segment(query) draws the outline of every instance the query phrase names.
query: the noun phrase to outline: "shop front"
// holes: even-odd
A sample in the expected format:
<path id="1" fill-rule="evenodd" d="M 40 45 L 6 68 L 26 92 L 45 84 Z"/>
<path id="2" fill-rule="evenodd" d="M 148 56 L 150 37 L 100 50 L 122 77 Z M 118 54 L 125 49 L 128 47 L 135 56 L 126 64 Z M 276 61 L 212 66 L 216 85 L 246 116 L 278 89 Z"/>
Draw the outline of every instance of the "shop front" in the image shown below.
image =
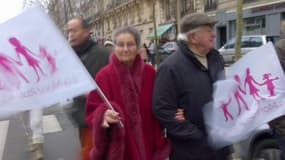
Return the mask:
<path id="1" fill-rule="evenodd" d="M 243 10 L 243 35 L 260 35 L 277 36 L 281 36 L 282 25 L 284 22 L 284 34 L 285 32 L 285 1 L 280 3 L 275 3 L 265 4 L 261 6 L 253 6 Z M 218 20 L 216 27 L 217 35 L 217 40 L 216 47 L 219 48 L 227 41 L 235 36 L 236 32 L 236 12 L 232 11 L 225 11 L 221 12 L 218 12 L 216 16 Z"/>
<path id="2" fill-rule="evenodd" d="M 172 24 L 165 24 L 158 26 L 156 30 L 157 30 L 157 33 L 156 33 L 158 41 L 161 43 L 164 43 L 168 41 L 174 41 L 176 38 L 176 28 L 174 23 L 170 23 Z M 155 34 L 153 30 L 152 32 L 150 32 L 147 36 L 148 39 L 153 40 L 154 40 L 155 36 Z"/>

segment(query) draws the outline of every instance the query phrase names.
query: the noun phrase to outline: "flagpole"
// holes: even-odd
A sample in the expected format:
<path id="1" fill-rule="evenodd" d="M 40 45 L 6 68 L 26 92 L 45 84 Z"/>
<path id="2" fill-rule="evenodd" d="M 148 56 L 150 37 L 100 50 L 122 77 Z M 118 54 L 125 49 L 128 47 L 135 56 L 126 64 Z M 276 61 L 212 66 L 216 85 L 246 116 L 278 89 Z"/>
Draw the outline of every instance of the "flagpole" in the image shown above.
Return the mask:
<path id="1" fill-rule="evenodd" d="M 103 92 L 97 84 L 96 88 L 97 92 L 99 95 L 103 100 L 106 104 L 108 108 L 112 110 L 112 111 L 116 111 L 115 110 L 109 101 L 106 97 Z M 119 122 L 119 127 L 124 128 L 124 126 L 121 120 Z"/>

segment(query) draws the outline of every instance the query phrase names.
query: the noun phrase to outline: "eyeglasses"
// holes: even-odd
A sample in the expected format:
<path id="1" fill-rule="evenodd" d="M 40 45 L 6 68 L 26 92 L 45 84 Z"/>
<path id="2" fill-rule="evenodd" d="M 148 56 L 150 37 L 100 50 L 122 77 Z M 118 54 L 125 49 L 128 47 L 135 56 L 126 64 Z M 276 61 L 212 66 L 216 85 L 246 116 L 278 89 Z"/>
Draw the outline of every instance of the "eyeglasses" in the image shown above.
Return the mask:
<path id="1" fill-rule="evenodd" d="M 137 43 L 132 42 L 122 43 L 124 42 L 120 42 L 116 43 L 116 46 L 122 48 L 124 48 L 126 45 L 127 48 L 131 48 L 137 45 L 135 44 Z"/>

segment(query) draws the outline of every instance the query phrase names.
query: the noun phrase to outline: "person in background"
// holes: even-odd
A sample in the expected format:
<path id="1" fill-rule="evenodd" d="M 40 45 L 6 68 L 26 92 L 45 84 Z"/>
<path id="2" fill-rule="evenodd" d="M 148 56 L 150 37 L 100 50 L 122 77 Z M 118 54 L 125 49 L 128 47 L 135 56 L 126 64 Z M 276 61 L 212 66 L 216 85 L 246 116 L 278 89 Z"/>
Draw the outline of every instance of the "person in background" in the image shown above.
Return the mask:
<path id="1" fill-rule="evenodd" d="M 109 55 L 109 51 L 103 46 L 101 46 L 95 42 L 90 38 L 90 27 L 86 20 L 81 17 L 75 17 L 69 20 L 67 24 L 68 38 L 70 44 L 92 77 L 96 74 L 99 69 L 108 63 Z M 91 128 L 89 128 L 85 121 L 85 108 L 86 96 L 88 93 L 85 95 L 80 96 L 73 99 L 72 110 L 71 116 L 78 126 L 79 128 L 79 132 L 81 147 L 81 160 L 89 160 L 89 153 L 92 147 L 92 134 Z"/>
<path id="2" fill-rule="evenodd" d="M 139 49 L 139 53 L 144 62 L 147 62 L 148 61 L 148 57 L 147 50 L 144 46 L 141 46 Z"/>
<path id="3" fill-rule="evenodd" d="M 110 40 L 106 40 L 104 43 L 104 45 L 108 50 L 113 51 L 114 49 L 114 43 Z"/>
<path id="4" fill-rule="evenodd" d="M 155 55 L 156 56 L 155 50 L 158 49 L 155 47 L 157 47 L 153 41 L 153 39 L 150 43 L 149 47 L 150 57 L 150 61 L 153 66 L 155 66 L 155 61 L 156 63 L 155 57 L 156 59 Z"/>
<path id="5" fill-rule="evenodd" d="M 23 115 L 23 121 L 25 129 L 26 134 L 28 138 L 28 150 L 32 152 L 33 154 L 33 160 L 41 160 L 44 158 L 43 151 L 44 136 L 43 133 L 43 109 L 39 108 L 34 108 L 36 109 L 33 109 L 23 112 L 22 117 Z"/>
<path id="6" fill-rule="evenodd" d="M 153 112 L 156 118 L 160 120 L 162 126 L 166 128 L 168 137 L 170 140 L 172 145 L 172 149 L 169 160 L 226 160 L 230 155 L 230 151 L 228 147 L 218 150 L 211 148 L 207 141 L 207 134 L 202 111 L 205 104 L 206 104 L 212 100 L 213 84 L 216 81 L 222 76 L 224 79 L 224 62 L 218 51 L 214 49 L 214 43 L 216 35 L 214 28 L 216 21 L 205 14 L 199 13 L 193 13 L 195 14 L 186 15 L 181 22 L 181 29 L 182 35 L 178 41 L 178 47 L 177 51 L 162 62 L 158 70 L 154 86 L 153 101 Z M 184 116 L 185 120 L 179 121 L 174 118 L 178 108 L 184 109 Z"/>
<path id="7" fill-rule="evenodd" d="M 143 45 L 144 49 L 145 48 L 147 55 L 148 59 L 146 60 L 149 62 L 151 62 L 150 58 L 151 54 L 150 56 L 150 51 L 145 42 Z"/>
<path id="8" fill-rule="evenodd" d="M 283 115 L 269 122 L 269 126 L 272 128 L 274 135 L 277 139 L 280 144 L 280 146 L 282 150 L 282 160 L 284 160 L 285 158 L 285 115 Z M 282 67 L 282 68 L 285 73 L 285 37 L 283 36 L 279 41 L 275 43 L 275 49 Z M 284 27 L 285 29 L 285 24 Z"/>
<path id="9" fill-rule="evenodd" d="M 91 154 L 91 159 L 96 160 L 110 159 L 123 160 L 164 160 L 169 156 L 170 146 L 167 140 L 163 137 L 163 133 L 158 121 L 154 118 L 151 111 L 152 101 L 152 93 L 155 74 L 154 68 L 150 65 L 145 63 L 138 52 L 140 45 L 140 34 L 134 27 L 123 27 L 116 30 L 113 34 L 115 46 L 115 51 L 110 57 L 110 63 L 99 71 L 96 76 L 95 80 L 107 98 L 115 109 L 115 111 L 111 110 L 101 98 L 95 90 L 90 93 L 87 98 L 87 110 L 86 119 L 90 127 L 93 127 L 94 141 L 93 148 Z M 120 126 L 120 121 L 124 125 Z"/>

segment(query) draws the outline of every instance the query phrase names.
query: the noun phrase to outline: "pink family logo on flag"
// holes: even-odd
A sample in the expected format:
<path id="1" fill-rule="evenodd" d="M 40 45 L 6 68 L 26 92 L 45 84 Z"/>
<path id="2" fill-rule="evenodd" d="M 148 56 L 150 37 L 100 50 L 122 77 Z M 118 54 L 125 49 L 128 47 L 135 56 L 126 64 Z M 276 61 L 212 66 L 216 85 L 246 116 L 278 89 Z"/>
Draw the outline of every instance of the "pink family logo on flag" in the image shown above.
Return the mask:
<path id="1" fill-rule="evenodd" d="M 96 84 L 78 57 L 70 46 L 61 32 L 46 13 L 43 8 L 38 6 L 28 9 L 18 16 L 11 19 L 0 25 L 0 98 L 0 116 L 6 116 L 10 113 L 36 108 L 49 106 L 86 93 L 95 88 Z"/>
<path id="2" fill-rule="evenodd" d="M 233 120 L 235 116 L 230 113 L 228 109 L 231 103 L 236 103 L 237 108 L 238 106 L 238 111 L 237 116 L 241 116 L 242 108 L 244 108 L 246 112 L 250 110 L 248 103 L 245 99 L 246 96 L 249 96 L 254 100 L 258 102 L 263 99 L 270 97 L 276 96 L 275 93 L 275 87 L 273 81 L 275 81 L 279 79 L 279 77 L 270 78 L 272 77 L 271 73 L 265 73 L 263 74 L 263 78 L 260 82 L 255 79 L 251 74 L 250 72 L 250 68 L 246 68 L 246 76 L 242 84 L 239 75 L 234 75 L 234 79 L 237 83 L 237 85 L 233 92 L 230 96 L 227 101 L 222 101 L 220 107 L 223 113 L 225 120 L 225 121 L 232 120 Z M 261 87 L 263 87 L 267 88 L 268 94 L 264 97 L 260 97 L 259 92 Z M 232 97 L 235 101 L 232 102 Z"/>
<path id="3" fill-rule="evenodd" d="M 56 71 L 56 62 L 54 57 L 55 56 L 50 53 L 49 53 L 45 47 L 41 46 L 39 46 L 39 48 L 38 53 L 33 52 L 24 45 L 16 37 L 12 37 L 8 39 L 8 40 L 12 47 L 14 48 L 17 59 L 14 59 L 8 55 L 3 53 L 0 53 L 0 66 L 1 72 L 5 74 L 6 75 L 1 77 L 7 77 L 4 79 L 5 78 L 0 79 L 0 88 L 1 90 L 5 90 L 10 89 L 14 87 L 18 90 L 23 80 L 24 83 L 29 83 L 32 81 L 31 77 L 27 77 L 24 72 L 19 68 L 22 68 L 24 63 L 22 62 L 25 61 L 27 62 L 29 68 L 34 72 L 36 80 L 36 82 L 40 82 L 41 76 L 45 76 L 54 74 Z M 40 65 L 44 63 L 48 63 L 49 68 L 44 68 Z"/>
<path id="4" fill-rule="evenodd" d="M 248 136 L 253 133 L 255 129 L 267 123 L 273 119 L 285 114 L 285 77 L 274 48 L 272 44 L 269 43 L 245 55 L 237 62 L 230 67 L 227 74 L 228 79 L 217 81 L 214 85 L 213 101 L 204 107 L 204 116 L 209 136 L 210 143 L 217 147 L 220 147 L 234 143 L 244 139 Z"/>

